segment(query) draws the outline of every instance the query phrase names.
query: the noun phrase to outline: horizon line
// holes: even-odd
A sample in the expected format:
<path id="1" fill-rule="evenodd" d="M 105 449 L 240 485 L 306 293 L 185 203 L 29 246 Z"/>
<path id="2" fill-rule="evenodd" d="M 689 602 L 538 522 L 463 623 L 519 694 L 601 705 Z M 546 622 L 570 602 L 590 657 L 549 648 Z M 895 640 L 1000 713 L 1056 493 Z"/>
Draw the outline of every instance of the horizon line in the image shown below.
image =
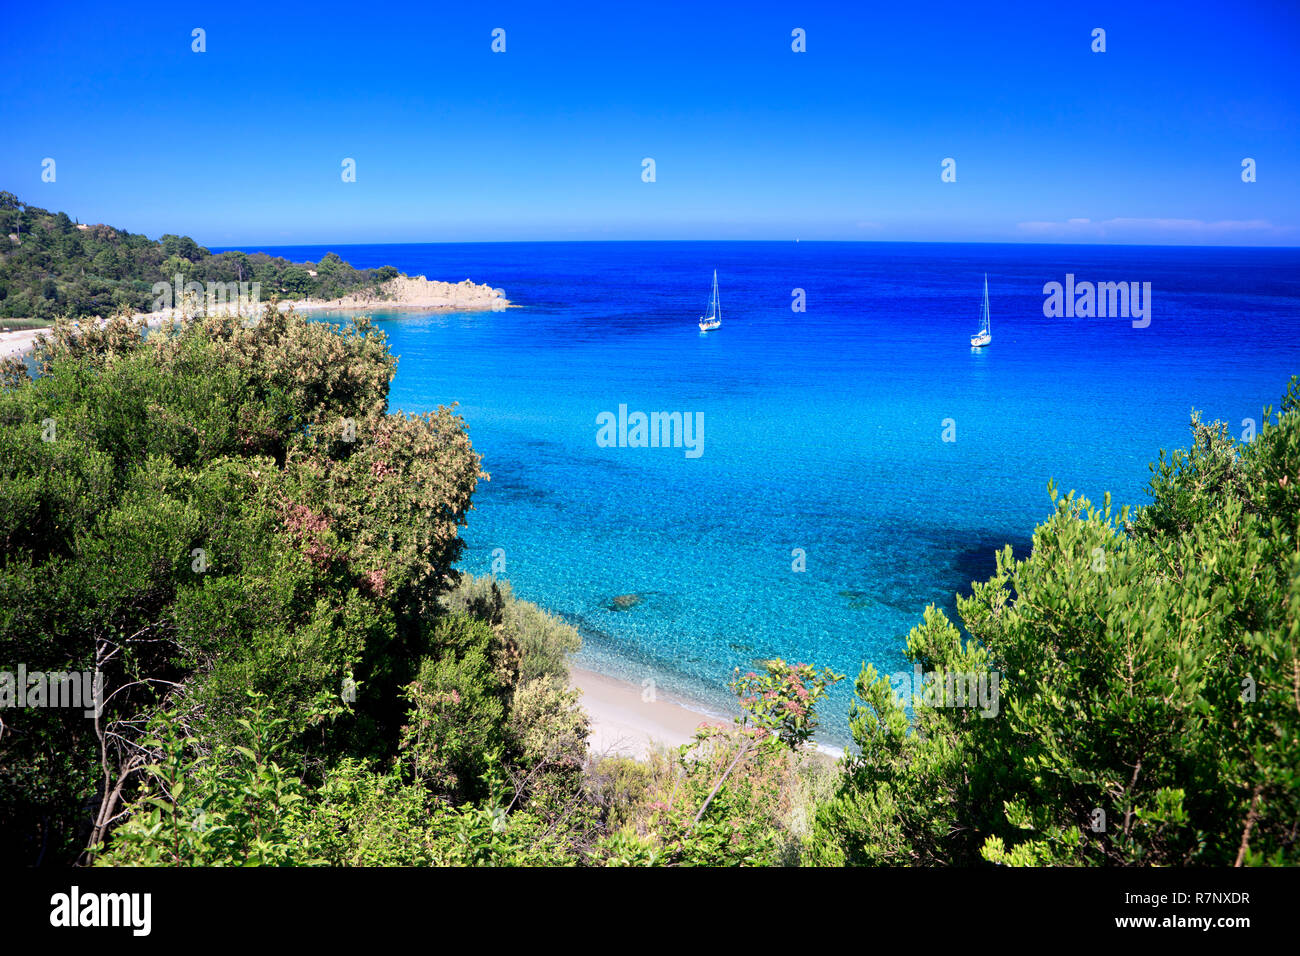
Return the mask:
<path id="1" fill-rule="evenodd" d="M 243 251 L 246 247 L 259 246 L 266 248 L 330 248 L 336 246 L 482 245 L 505 245 L 649 243 L 797 243 L 894 245 L 903 244 L 925 245 L 1113 247 L 1201 249 L 1249 249 L 1300 250 L 1300 245 L 1266 244 L 1167 243 L 1145 242 L 1065 242 L 994 240 L 860 239 L 789 239 L 683 238 L 683 239 L 471 239 L 401 241 L 384 241 L 280 242 L 270 243 L 248 242 L 228 244 L 201 244 L 204 248 Z"/>

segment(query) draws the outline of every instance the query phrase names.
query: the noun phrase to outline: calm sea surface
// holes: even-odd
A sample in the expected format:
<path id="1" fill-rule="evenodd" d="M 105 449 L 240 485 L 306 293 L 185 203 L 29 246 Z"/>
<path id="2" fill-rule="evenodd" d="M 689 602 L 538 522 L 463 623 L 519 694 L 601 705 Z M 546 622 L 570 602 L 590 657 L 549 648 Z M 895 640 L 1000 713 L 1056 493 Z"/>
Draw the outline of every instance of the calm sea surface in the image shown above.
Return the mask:
<path id="1" fill-rule="evenodd" d="M 456 401 L 491 479 L 477 492 L 462 570 L 488 574 L 498 548 L 516 592 L 565 617 L 583 631 L 582 665 L 723 707 L 733 669 L 775 656 L 830 665 L 853 678 L 866 661 L 887 672 L 903 668 L 903 638 L 932 601 L 954 614 L 953 596 L 993 570 L 993 551 L 1008 543 L 1025 553 L 1032 530 L 1049 512 L 1048 479 L 1099 501 L 1108 490 L 1117 504 L 1140 504 L 1157 449 L 1185 446 L 1191 409 L 1230 422 L 1235 433 L 1281 397 L 1300 364 L 1300 250 L 864 243 L 628 242 L 320 246 L 266 249 L 299 261 L 334 251 L 359 268 L 391 264 L 407 273 L 498 285 L 518 307 L 495 313 L 375 315 L 399 361 L 390 407 L 415 412 Z M 1044 282 L 1076 280 L 1151 282 L 1151 326 L 1136 330 L 1127 319 L 1044 318 Z M 703 413 L 703 449 L 599 447 L 597 417 L 622 405 L 633 411 Z M 823 739 L 844 743 L 851 680 L 841 683 L 825 714 Z M 993 344 L 971 350 L 985 272 L 990 290 Z M 724 325 L 708 335 L 697 330 L 717 268 Z M 794 289 L 805 290 L 807 312 L 791 311 Z"/>

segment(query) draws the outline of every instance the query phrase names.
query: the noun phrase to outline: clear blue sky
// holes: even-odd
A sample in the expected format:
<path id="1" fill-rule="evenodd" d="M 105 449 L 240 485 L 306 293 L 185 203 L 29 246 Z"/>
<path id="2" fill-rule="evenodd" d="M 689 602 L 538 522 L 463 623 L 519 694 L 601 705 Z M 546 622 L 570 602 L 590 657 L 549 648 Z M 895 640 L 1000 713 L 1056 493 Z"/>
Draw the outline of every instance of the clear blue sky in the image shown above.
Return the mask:
<path id="1" fill-rule="evenodd" d="M 206 245 L 538 239 L 711 238 L 1129 242 L 1300 245 L 1300 5 L 1294 2 L 1060 3 L 875 2 L 715 4 L 669 0 L 593 5 L 554 3 L 114 4 L 6 3 L 0 53 L 8 87 L 1 105 L 0 186 L 35 204 L 149 234 L 185 232 Z M 1107 53 L 1090 52 L 1092 28 L 1107 29 Z M 1241 182 L 1242 158 L 1258 161 L 1258 182 Z M 940 182 L 940 162 L 957 160 L 957 183 Z M 808 53 L 790 51 L 793 28 L 806 29 Z M 507 53 L 491 53 L 491 30 L 505 28 Z M 657 182 L 641 182 L 642 157 L 656 159 Z M 190 52 L 194 27 L 206 29 L 207 53 Z M 43 158 L 57 160 L 57 182 L 40 181 Z M 345 156 L 357 161 L 357 183 L 340 181 Z"/>

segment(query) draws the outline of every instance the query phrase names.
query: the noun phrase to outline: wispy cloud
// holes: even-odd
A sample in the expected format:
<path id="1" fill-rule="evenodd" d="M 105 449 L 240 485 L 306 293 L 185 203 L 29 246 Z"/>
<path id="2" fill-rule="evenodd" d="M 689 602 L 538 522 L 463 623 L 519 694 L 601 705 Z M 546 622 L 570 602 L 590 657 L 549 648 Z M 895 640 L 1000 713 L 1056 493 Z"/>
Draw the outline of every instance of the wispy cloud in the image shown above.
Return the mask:
<path id="1" fill-rule="evenodd" d="M 1034 221 L 1018 223 L 1017 230 L 1023 235 L 1034 238 L 1109 241 L 1151 241 L 1193 243 L 1232 242 L 1260 243 L 1279 242 L 1297 238 L 1297 231 L 1294 227 L 1278 226 L 1265 219 L 1208 221 L 1197 219 L 1163 218 L 1120 218 L 1096 221 L 1086 218 L 1073 218 L 1063 221 Z"/>

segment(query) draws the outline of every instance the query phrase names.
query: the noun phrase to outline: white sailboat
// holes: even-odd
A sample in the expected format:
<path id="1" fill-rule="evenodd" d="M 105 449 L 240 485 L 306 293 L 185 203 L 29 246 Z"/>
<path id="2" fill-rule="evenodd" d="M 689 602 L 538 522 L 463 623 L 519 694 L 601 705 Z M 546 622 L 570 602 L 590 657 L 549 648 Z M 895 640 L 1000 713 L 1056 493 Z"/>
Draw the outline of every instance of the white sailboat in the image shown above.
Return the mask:
<path id="1" fill-rule="evenodd" d="M 718 290 L 717 273 L 715 269 L 712 291 L 708 315 L 700 318 L 699 325 L 701 332 L 717 329 L 721 324 L 720 303 Z"/>
<path id="2" fill-rule="evenodd" d="M 986 273 L 984 284 L 984 292 L 981 310 L 981 323 L 979 331 L 970 339 L 971 347 L 978 348 L 991 344 L 991 333 L 987 278 Z"/>

